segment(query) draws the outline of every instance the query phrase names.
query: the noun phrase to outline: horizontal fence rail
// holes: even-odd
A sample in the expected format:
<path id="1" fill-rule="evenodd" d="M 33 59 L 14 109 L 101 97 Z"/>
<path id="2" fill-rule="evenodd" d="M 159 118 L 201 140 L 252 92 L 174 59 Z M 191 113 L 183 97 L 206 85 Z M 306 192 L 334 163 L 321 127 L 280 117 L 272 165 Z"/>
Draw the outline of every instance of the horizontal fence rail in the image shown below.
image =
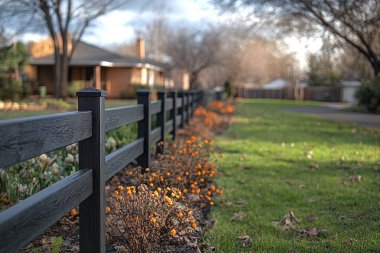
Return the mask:
<path id="1" fill-rule="evenodd" d="M 0 142 L 0 168 L 4 168 L 11 165 L 37 156 L 43 153 L 51 151 L 61 147 L 66 146 L 90 137 L 92 133 L 91 116 L 91 112 L 70 112 L 66 113 L 17 119 L 0 122 L 0 131 L 1 135 Z"/>
<path id="2" fill-rule="evenodd" d="M 106 92 L 92 88 L 87 88 L 77 93 L 79 112 L 73 112 L 3 121 L 0 121 L 0 168 L 4 168 L 56 149 L 64 147 L 73 143 L 79 142 L 79 163 L 80 171 L 54 184 L 0 213 L 0 252 L 17 252 L 65 215 L 73 208 L 79 205 L 80 233 L 80 252 L 105 252 L 105 182 L 129 164 L 134 161 L 145 169 L 150 166 L 151 150 L 152 145 L 157 145 L 157 153 L 163 153 L 165 147 L 164 143 L 165 135 L 169 133 L 175 138 L 178 126 L 184 127 L 192 116 L 196 107 L 202 103 L 203 91 L 178 92 L 174 91 L 158 91 L 158 100 L 151 102 L 149 90 L 142 90 L 137 92 L 137 100 L 138 104 L 116 108 L 104 109 Z M 105 156 L 104 146 L 105 132 L 133 123 L 138 123 L 138 135 L 137 139 Z M 154 129 L 151 129 L 151 115 L 157 115 L 157 123 Z"/>
<path id="3" fill-rule="evenodd" d="M 143 140 L 144 139 L 140 138 L 128 144 L 121 148 L 106 156 L 105 161 L 105 176 L 107 181 L 110 178 L 122 169 L 126 167 L 129 163 L 133 161 L 143 154 Z"/>
<path id="4" fill-rule="evenodd" d="M 166 110 L 172 110 L 173 106 L 173 99 L 172 98 L 168 98 L 167 100 L 166 98 Z"/>
<path id="5" fill-rule="evenodd" d="M 105 111 L 105 127 L 106 131 L 108 131 L 129 124 L 140 121 L 144 118 L 143 111 L 143 106 L 141 105 L 130 105 L 132 106 L 127 106 L 123 107 L 107 109 Z"/>
<path id="6" fill-rule="evenodd" d="M 161 101 L 155 101 L 151 103 L 151 110 L 150 108 L 151 112 L 150 110 L 151 115 L 154 115 L 160 112 L 161 112 Z"/>
<path id="7" fill-rule="evenodd" d="M 151 133 L 151 144 L 157 143 L 160 140 L 161 136 L 161 127 L 158 127 L 154 129 Z"/>
<path id="8" fill-rule="evenodd" d="M 172 119 L 168 121 L 165 123 L 165 133 L 170 133 L 173 129 L 173 121 Z"/>
<path id="9" fill-rule="evenodd" d="M 38 235 L 43 232 L 71 210 L 92 194 L 92 171 L 87 169 L 78 172 L 70 176 L 65 178 L 49 187 L 37 193 L 18 204 L 3 211 L 0 216 L 0 252 L 17 252 L 26 244 Z"/>

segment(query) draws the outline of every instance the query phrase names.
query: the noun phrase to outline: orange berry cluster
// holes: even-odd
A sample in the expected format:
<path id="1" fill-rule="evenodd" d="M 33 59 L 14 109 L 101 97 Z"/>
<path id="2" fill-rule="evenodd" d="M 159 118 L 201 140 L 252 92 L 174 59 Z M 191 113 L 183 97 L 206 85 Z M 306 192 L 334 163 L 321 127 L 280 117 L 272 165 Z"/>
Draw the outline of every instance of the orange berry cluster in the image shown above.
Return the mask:
<path id="1" fill-rule="evenodd" d="M 210 103 L 209 103 L 207 107 L 208 109 L 216 112 L 219 114 L 233 114 L 235 109 L 233 105 L 231 104 L 226 103 L 221 101 L 214 101 Z"/>

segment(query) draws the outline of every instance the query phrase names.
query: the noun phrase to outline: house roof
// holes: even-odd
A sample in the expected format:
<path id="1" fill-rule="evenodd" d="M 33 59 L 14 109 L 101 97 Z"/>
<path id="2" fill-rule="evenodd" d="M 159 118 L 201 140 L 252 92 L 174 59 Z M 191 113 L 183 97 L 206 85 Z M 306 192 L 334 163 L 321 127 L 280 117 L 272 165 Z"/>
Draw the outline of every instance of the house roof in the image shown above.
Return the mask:
<path id="1" fill-rule="evenodd" d="M 171 67 L 167 64 L 150 59 L 143 59 L 135 57 L 129 56 L 123 56 L 105 49 L 80 41 L 77 46 L 74 52 L 71 60 L 70 65 L 88 65 L 93 66 L 97 65 L 109 67 L 143 67 L 160 70 L 165 70 Z M 54 59 L 53 54 L 38 58 L 31 58 L 29 61 L 30 64 L 35 65 L 54 65 Z"/>
<path id="2" fill-rule="evenodd" d="M 286 87 L 287 85 L 288 87 L 289 82 L 283 79 L 276 79 L 272 81 L 263 85 L 262 87 L 265 89 L 281 89 Z"/>

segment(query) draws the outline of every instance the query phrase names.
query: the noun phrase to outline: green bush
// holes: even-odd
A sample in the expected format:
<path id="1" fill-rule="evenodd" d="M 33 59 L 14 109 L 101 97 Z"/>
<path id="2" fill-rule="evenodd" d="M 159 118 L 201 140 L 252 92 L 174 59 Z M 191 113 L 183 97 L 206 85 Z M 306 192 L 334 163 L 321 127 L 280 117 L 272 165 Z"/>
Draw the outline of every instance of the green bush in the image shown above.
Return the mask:
<path id="1" fill-rule="evenodd" d="M 41 104 L 45 105 L 50 109 L 60 110 L 67 111 L 73 109 L 73 106 L 69 103 L 61 99 L 45 99 L 41 101 Z"/>
<path id="2" fill-rule="evenodd" d="M 76 92 L 78 92 L 82 87 L 81 82 L 79 81 L 73 81 L 68 85 L 67 89 L 67 93 L 69 97 L 76 97 Z"/>
<path id="3" fill-rule="evenodd" d="M 128 84 L 127 89 L 126 89 L 120 93 L 119 97 L 123 99 L 136 99 L 136 91 L 140 89 L 150 89 L 149 85 L 137 84 L 135 83 L 134 85 L 133 83 L 129 85 Z"/>
<path id="4" fill-rule="evenodd" d="M 18 100 L 22 98 L 23 94 L 23 85 L 22 81 L 18 80 L 11 79 L 5 78 L 0 78 L 0 99 L 5 100 Z"/>
<path id="5" fill-rule="evenodd" d="M 225 81 L 224 86 L 225 93 L 227 98 L 229 98 L 233 97 L 233 91 L 232 86 L 230 81 Z"/>
<path id="6" fill-rule="evenodd" d="M 371 112 L 380 113 L 380 77 L 375 77 L 375 78 L 369 81 L 364 83 L 357 91 L 355 95 L 355 96 L 358 100 L 358 104 L 359 108 L 364 110 L 368 112 Z"/>
<path id="7" fill-rule="evenodd" d="M 25 98 L 29 96 L 32 92 L 32 88 L 30 83 L 25 81 L 23 82 L 22 83 L 22 98 Z"/>

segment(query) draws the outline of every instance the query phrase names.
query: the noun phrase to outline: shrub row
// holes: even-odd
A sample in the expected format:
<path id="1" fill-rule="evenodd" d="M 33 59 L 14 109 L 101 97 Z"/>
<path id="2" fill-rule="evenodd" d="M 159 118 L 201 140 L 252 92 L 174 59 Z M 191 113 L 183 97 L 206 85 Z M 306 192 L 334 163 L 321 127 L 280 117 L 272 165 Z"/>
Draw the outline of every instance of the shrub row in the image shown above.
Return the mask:
<path id="1" fill-rule="evenodd" d="M 178 138 L 174 141 L 166 141 L 164 154 L 158 155 L 150 168 L 142 168 L 138 166 L 129 166 L 109 180 L 107 184 L 106 231 L 107 251 L 112 252 L 199 252 L 207 214 L 211 206 L 217 204 L 217 196 L 222 195 L 222 189 L 215 184 L 214 179 L 217 175 L 217 161 L 224 156 L 215 153 L 213 138 L 218 131 L 227 126 L 233 107 L 229 105 L 213 103 L 206 108 L 198 108 L 195 112 L 195 116 L 190 122 L 189 127 L 178 133 Z M 78 209 L 73 209 L 70 213 L 29 245 L 24 252 L 34 249 L 50 250 L 50 245 L 56 242 L 55 236 L 59 235 L 62 239 L 61 250 L 72 252 L 78 252 Z M 34 161 L 47 172 L 47 176 L 51 178 L 66 176 L 62 172 L 71 173 L 70 166 L 73 171 L 77 170 L 77 145 L 70 145 L 60 154 L 41 156 Z M 106 151 L 110 152 L 121 146 L 121 142 L 131 142 L 120 138 L 126 133 L 110 132 L 106 142 Z M 198 124 L 198 128 L 192 128 L 194 124 Z M 125 131 L 135 131 L 133 128 Z M 213 115 L 210 122 L 209 115 Z"/>

